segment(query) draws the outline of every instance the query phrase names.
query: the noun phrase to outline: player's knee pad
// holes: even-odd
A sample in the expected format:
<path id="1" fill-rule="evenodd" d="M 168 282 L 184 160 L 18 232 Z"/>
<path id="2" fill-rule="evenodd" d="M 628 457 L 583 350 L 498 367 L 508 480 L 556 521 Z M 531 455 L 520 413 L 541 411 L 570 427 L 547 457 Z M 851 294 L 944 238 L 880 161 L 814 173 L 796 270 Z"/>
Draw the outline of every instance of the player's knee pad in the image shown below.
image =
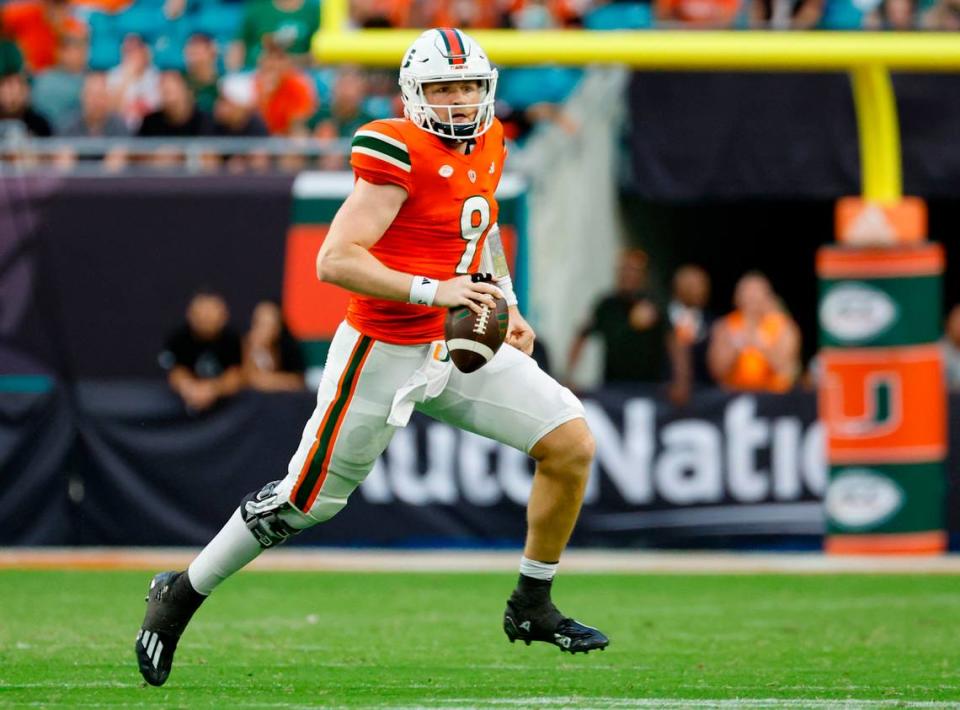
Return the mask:
<path id="1" fill-rule="evenodd" d="M 240 505 L 241 514 L 247 527 L 262 547 L 269 548 L 282 543 L 309 525 L 311 521 L 293 508 L 286 498 L 276 493 L 276 489 L 281 481 L 272 481 L 258 491 L 252 492 L 243 498 Z M 303 518 L 303 525 L 297 526 L 291 524 L 291 518 Z"/>

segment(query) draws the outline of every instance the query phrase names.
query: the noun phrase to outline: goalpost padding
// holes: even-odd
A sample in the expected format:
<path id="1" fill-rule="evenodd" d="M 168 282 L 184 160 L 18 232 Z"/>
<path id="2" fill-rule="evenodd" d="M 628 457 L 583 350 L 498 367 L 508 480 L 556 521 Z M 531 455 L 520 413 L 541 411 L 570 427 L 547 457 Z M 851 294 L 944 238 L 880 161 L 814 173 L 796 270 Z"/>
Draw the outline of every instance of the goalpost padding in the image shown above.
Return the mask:
<path id="1" fill-rule="evenodd" d="M 944 461 L 947 453 L 946 402 L 942 357 L 938 341 L 941 320 L 941 282 L 944 265 L 943 250 L 937 243 L 876 248 L 824 247 L 818 252 L 817 269 L 820 280 L 819 322 L 821 347 L 820 416 L 826 426 L 830 475 L 825 505 L 827 524 L 826 551 L 843 554 L 883 553 L 930 554 L 946 550 Z"/>

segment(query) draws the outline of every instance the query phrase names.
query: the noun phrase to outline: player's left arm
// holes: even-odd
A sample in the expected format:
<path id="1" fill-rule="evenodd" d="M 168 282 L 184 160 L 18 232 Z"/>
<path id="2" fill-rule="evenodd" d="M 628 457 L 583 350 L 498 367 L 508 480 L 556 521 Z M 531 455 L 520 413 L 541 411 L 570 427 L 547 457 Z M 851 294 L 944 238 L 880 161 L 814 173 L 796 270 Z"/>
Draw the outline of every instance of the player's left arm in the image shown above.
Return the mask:
<path id="1" fill-rule="evenodd" d="M 515 305 L 508 308 L 509 319 L 508 322 L 508 329 L 505 342 L 515 347 L 528 355 L 532 355 L 536 335 L 532 328 L 523 317 L 520 313 L 519 308 Z"/>
<path id="2" fill-rule="evenodd" d="M 520 350 L 526 354 L 531 356 L 536 335 L 532 328 L 520 313 L 509 270 L 498 227 L 494 225 L 490 230 L 484 242 L 482 258 L 482 269 L 493 274 L 496 284 L 503 293 L 508 305 L 508 326 L 505 342 Z"/>

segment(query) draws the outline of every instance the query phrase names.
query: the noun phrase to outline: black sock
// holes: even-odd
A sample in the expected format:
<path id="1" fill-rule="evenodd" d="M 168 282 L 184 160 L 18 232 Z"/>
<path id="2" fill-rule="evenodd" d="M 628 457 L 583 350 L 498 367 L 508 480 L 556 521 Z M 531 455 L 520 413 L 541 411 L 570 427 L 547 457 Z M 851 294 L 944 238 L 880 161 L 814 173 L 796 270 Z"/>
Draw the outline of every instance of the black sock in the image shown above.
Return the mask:
<path id="1" fill-rule="evenodd" d="M 195 610 L 207 597 L 196 591 L 190 582 L 188 573 L 185 569 L 174 581 L 170 589 L 170 595 L 171 599 L 177 602 Z"/>
<path id="2" fill-rule="evenodd" d="M 179 639 L 179 637 L 198 608 L 206 598 L 193 588 L 185 571 L 177 576 L 163 593 L 162 603 L 148 607 L 148 613 L 144 620 L 144 628 L 157 632 L 169 634 Z M 151 588 L 149 595 L 151 599 L 161 591 Z"/>
<path id="3" fill-rule="evenodd" d="M 520 574 L 518 580 L 517 587 L 513 594 L 514 601 L 518 602 L 524 606 L 538 606 L 549 602 L 552 580 L 542 580 Z"/>

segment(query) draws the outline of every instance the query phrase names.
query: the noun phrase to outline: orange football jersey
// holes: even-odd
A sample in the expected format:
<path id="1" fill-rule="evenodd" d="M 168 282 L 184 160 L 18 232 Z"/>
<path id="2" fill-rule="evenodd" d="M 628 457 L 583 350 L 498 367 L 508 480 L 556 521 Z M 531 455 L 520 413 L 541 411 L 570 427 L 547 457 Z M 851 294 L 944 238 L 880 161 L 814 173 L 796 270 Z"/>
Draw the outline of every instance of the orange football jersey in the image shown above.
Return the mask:
<path id="1" fill-rule="evenodd" d="M 377 184 L 395 184 L 406 189 L 408 196 L 392 224 L 369 251 L 388 267 L 406 273 L 442 280 L 477 271 L 486 235 L 497 220 L 498 207 L 494 194 L 500 179 L 506 154 L 502 125 L 496 119 L 488 131 L 479 137 L 468 154 L 461 154 L 439 137 L 422 130 L 407 119 L 390 119 L 370 122 L 357 131 L 352 142 L 351 163 L 356 177 Z M 348 305 L 347 321 L 363 334 L 389 343 L 416 344 L 443 338 L 445 309 L 416 305 L 355 294 Z"/>

